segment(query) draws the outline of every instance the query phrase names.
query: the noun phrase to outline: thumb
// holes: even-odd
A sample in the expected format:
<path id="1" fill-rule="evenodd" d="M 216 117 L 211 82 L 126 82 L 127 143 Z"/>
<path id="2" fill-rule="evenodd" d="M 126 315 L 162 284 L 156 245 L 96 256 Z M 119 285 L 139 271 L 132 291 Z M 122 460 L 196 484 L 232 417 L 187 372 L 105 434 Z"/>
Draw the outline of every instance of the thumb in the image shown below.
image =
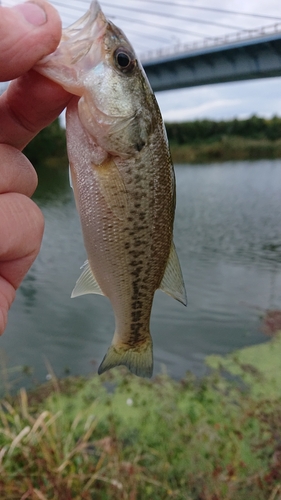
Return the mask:
<path id="1" fill-rule="evenodd" d="M 38 0 L 21 4 L 12 8 L 0 7 L 0 81 L 5 81 L 13 79 L 26 72 L 30 69 L 44 56 L 54 51 L 59 43 L 61 35 L 61 21 L 58 13 L 55 8 L 44 0 Z"/>

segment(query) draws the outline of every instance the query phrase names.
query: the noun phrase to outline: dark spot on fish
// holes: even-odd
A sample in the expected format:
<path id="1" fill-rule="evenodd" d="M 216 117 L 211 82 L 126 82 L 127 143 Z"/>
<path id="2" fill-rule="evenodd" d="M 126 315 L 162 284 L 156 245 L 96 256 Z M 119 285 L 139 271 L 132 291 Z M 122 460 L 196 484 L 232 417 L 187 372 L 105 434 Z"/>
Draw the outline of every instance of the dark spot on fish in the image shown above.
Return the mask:
<path id="1" fill-rule="evenodd" d="M 136 301 L 141 299 L 144 295 L 140 290 L 140 286 L 141 279 L 138 277 L 136 277 L 132 283 L 133 291 L 132 297 L 132 301 Z"/>
<path id="2" fill-rule="evenodd" d="M 140 331 L 143 327 L 143 323 L 141 322 L 131 323 L 131 332 L 130 337 L 128 342 L 130 346 L 135 347 L 136 344 L 140 343 L 143 337 L 143 336 L 140 335 Z"/>
<path id="3" fill-rule="evenodd" d="M 137 261 L 139 260 L 134 260 L 130 262 L 130 265 L 134 267 L 137 266 L 139 266 L 144 263 L 143 262 L 142 260 Z"/>
<path id="4" fill-rule="evenodd" d="M 144 220 L 146 216 L 145 212 L 140 212 L 139 214 L 139 218 L 142 222 Z"/>
<path id="5" fill-rule="evenodd" d="M 133 322 L 138 322 L 140 320 L 142 313 L 142 311 L 140 310 L 135 310 L 137 311 L 132 311 L 131 316 Z"/>
<path id="6" fill-rule="evenodd" d="M 136 209 L 140 207 L 142 205 L 139 203 L 135 203 L 134 206 Z"/>
<path id="7" fill-rule="evenodd" d="M 140 266 L 136 268 L 135 267 L 134 271 L 131 272 L 131 274 L 137 278 L 138 278 L 142 270 L 142 267 Z"/>
<path id="8" fill-rule="evenodd" d="M 142 243 L 142 241 L 138 239 L 136 239 L 135 238 L 134 243 L 135 248 L 136 246 L 140 246 Z"/>
<path id="9" fill-rule="evenodd" d="M 133 284 L 133 287 L 137 289 L 138 287 L 139 281 L 140 283 L 140 278 L 138 278 L 134 280 L 132 284 Z"/>
<path id="10" fill-rule="evenodd" d="M 145 142 L 143 141 L 139 141 L 139 142 L 135 144 L 135 149 L 139 152 L 142 150 L 145 145 Z"/>
<path id="11" fill-rule="evenodd" d="M 146 197 L 144 196 L 142 191 L 136 191 L 134 194 L 134 199 L 139 200 L 143 197 Z"/>
<path id="12" fill-rule="evenodd" d="M 145 251 L 143 250 L 139 250 L 133 249 L 128 252 L 128 253 L 132 255 L 134 259 L 135 258 L 138 258 L 140 255 L 144 255 L 145 253 Z"/>
<path id="13" fill-rule="evenodd" d="M 139 300 L 137 300 L 132 303 L 132 308 L 135 309 L 141 309 L 143 305 L 143 302 Z"/>
<path id="14" fill-rule="evenodd" d="M 140 286 L 139 288 L 143 290 L 148 290 L 148 286 L 143 282 Z M 151 281 L 149 279 L 146 281 Z"/>
<path id="15" fill-rule="evenodd" d="M 124 249 L 129 249 L 130 247 L 130 243 L 128 242 L 126 242 L 124 246 L 126 248 Z"/>

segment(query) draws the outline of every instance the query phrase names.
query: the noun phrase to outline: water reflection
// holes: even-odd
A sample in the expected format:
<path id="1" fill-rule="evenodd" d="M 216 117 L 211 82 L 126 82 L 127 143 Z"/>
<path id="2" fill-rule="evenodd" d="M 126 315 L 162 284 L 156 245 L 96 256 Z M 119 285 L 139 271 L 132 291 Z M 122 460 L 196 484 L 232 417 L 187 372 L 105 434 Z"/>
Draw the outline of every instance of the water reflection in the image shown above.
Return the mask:
<path id="1" fill-rule="evenodd" d="M 38 181 L 38 186 L 34 195 L 33 198 L 39 205 L 53 204 L 58 203 L 63 205 L 70 202 L 72 195 L 70 187 L 69 182 L 68 172 L 63 168 L 62 169 L 58 164 L 58 168 L 48 168 L 40 166 L 37 167 Z"/>
<path id="2" fill-rule="evenodd" d="M 36 276 L 34 270 L 30 270 L 30 271 L 26 277 L 19 290 L 19 293 L 23 295 L 23 303 L 26 311 L 32 310 L 32 308 L 36 307 L 36 296 L 38 291 L 36 281 Z"/>
<path id="3" fill-rule="evenodd" d="M 177 207 L 175 227 L 175 240 L 183 270 L 189 302 L 187 309 L 161 292 L 156 293 L 151 321 L 155 358 L 155 373 L 162 371 L 164 364 L 169 373 L 180 378 L 188 369 L 198 374 L 204 373 L 204 357 L 211 353 L 225 353 L 237 348 L 266 340 L 260 330 L 260 313 L 266 309 L 279 309 L 281 302 L 281 205 L 280 201 L 281 167 L 280 161 L 261 161 L 202 166 L 181 165 L 176 167 L 177 187 Z M 33 367 L 33 378 L 42 382 L 48 371 L 45 362 L 46 357 L 57 374 L 63 376 L 67 370 L 76 375 L 95 371 L 111 341 L 114 328 L 114 319 L 110 304 L 104 297 L 90 295 L 71 300 L 70 295 L 86 256 L 82 241 L 81 231 L 67 171 L 41 169 L 39 173 L 39 186 L 34 198 L 43 210 L 47 223 L 40 255 L 23 283 L 11 312 L 6 334 L 2 337 L 0 346 L 5 352 L 9 368 L 24 365 Z"/>

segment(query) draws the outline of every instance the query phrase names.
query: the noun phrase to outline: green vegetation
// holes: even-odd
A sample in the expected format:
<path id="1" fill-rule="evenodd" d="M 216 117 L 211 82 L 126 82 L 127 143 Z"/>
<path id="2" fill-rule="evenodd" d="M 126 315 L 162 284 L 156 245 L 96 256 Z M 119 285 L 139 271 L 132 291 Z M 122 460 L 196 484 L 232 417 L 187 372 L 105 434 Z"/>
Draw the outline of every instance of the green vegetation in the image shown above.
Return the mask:
<path id="1" fill-rule="evenodd" d="M 172 156 L 175 163 L 183 162 L 194 163 L 200 163 L 216 161 L 241 160 L 252 160 L 266 158 L 281 158 L 281 118 L 275 117 L 268 119 L 252 116 L 251 118 L 243 120 L 220 121 L 200 120 L 192 122 L 180 123 L 167 123 L 166 126 L 171 148 Z"/>
<path id="2" fill-rule="evenodd" d="M 57 167 L 68 167 L 68 163 L 66 147 L 65 129 L 61 127 L 58 119 L 41 131 L 26 147 L 23 152 L 28 158 L 36 169 L 40 166 Z"/>
<path id="3" fill-rule="evenodd" d="M 281 158 L 281 118 L 277 117 L 266 119 L 254 116 L 246 120 L 217 121 L 205 120 L 182 123 L 167 123 L 166 127 L 174 163 L 208 163 L 213 161 L 246 160 Z M 68 167 L 66 147 L 65 132 L 57 120 L 48 127 L 39 133 L 23 151 L 36 168 L 40 166 L 58 167 Z"/>
<path id="4" fill-rule="evenodd" d="M 6 500 L 26 499 L 37 500 L 149 500 L 249 500 L 280 500 L 281 496 L 281 362 L 281 333 L 268 343 L 243 350 L 226 358 L 210 357 L 208 362 L 218 370 L 200 381 L 189 374 L 179 383 L 164 375 L 156 377 L 152 382 L 136 378 L 121 369 L 92 379 L 70 378 L 60 381 L 53 376 L 52 382 L 27 395 L 23 389 L 17 398 L 7 398 L 1 401 L 0 418 L 0 497 Z M 219 371 L 219 367 L 232 373 L 232 379 L 223 378 Z"/>

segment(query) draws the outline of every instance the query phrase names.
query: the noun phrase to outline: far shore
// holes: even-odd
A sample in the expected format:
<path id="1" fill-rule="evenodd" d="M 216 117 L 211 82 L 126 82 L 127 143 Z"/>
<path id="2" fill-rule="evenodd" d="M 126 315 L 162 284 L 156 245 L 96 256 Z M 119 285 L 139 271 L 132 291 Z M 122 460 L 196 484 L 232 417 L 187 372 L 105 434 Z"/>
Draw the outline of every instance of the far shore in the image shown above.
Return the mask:
<path id="1" fill-rule="evenodd" d="M 266 139 L 259 140 L 249 139 L 244 139 L 240 137 L 226 137 L 213 142 L 203 142 L 198 144 L 170 145 L 172 158 L 174 163 L 205 164 L 217 162 L 236 161 L 244 161 L 266 159 L 272 159 L 281 158 L 281 139 L 274 141 Z"/>
<path id="2" fill-rule="evenodd" d="M 275 117 L 269 120 L 253 116 L 245 120 L 217 121 L 204 120 L 182 123 L 167 123 L 166 126 L 172 157 L 174 163 L 205 164 L 217 162 L 269 159 L 281 158 L 281 118 Z M 24 152 L 36 168 L 42 166 L 58 168 L 67 168 L 69 163 L 67 157 L 65 131 L 57 119 L 48 127 L 41 131 L 25 149 Z"/>

